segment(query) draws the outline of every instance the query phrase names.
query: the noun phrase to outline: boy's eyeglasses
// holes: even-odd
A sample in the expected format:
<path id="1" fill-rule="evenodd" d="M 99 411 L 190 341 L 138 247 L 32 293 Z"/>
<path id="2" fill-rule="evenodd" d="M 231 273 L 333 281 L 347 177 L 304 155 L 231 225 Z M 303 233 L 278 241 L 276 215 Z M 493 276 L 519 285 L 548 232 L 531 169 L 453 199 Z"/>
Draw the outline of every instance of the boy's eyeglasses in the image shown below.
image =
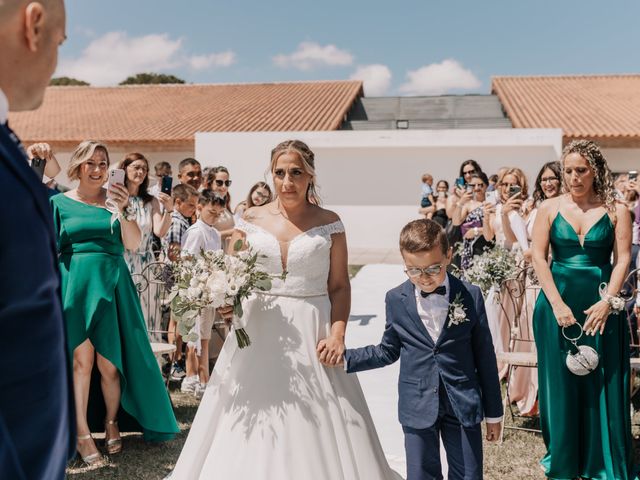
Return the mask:
<path id="1" fill-rule="evenodd" d="M 444 267 L 445 266 L 441 264 L 436 264 L 438 265 L 433 265 L 425 268 L 411 267 L 406 269 L 405 272 L 410 278 L 415 278 L 419 277 L 423 274 L 427 276 L 435 276 L 441 273 L 441 272 Z"/>
<path id="2" fill-rule="evenodd" d="M 224 180 L 226 181 L 220 180 L 215 180 L 216 185 L 219 187 L 223 186 L 224 185 L 228 187 L 232 184 L 232 181 L 230 180 Z"/>

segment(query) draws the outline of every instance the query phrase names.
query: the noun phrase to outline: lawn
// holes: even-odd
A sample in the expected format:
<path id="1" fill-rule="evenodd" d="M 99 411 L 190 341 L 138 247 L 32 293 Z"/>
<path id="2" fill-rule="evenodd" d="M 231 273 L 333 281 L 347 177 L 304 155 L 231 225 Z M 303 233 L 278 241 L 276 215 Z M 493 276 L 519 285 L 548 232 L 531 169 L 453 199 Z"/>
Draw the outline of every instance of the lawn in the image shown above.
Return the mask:
<path id="1" fill-rule="evenodd" d="M 171 396 L 176 409 L 176 415 L 182 432 L 173 441 L 158 445 L 145 444 L 140 435 L 124 435 L 123 449 L 122 453 L 111 458 L 108 466 L 101 469 L 88 469 L 72 463 L 67 472 L 67 480 L 111 480 L 116 479 L 125 480 L 162 480 L 172 469 L 178 457 L 196 411 L 198 403 L 192 395 L 183 394 L 178 391 L 172 391 Z M 544 452 L 544 448 L 540 435 L 526 432 L 507 430 L 504 443 L 500 445 L 485 445 L 485 479 L 490 480 L 517 479 L 522 480 L 544 479 L 537 462 Z"/>

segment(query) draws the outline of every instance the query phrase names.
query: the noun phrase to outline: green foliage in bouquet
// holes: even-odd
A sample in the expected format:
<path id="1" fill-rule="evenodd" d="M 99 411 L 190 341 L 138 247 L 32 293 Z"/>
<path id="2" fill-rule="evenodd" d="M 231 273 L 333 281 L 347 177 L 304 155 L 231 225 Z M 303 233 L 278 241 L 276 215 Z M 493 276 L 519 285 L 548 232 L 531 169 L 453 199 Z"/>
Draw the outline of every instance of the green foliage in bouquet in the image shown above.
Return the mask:
<path id="1" fill-rule="evenodd" d="M 501 246 L 496 245 L 492 248 L 484 250 L 482 254 L 474 256 L 471 267 L 462 272 L 462 277 L 470 283 L 480 287 L 485 298 L 493 286 L 499 288 L 504 281 L 514 276 L 518 269 L 518 260 L 515 254 L 509 250 Z"/>

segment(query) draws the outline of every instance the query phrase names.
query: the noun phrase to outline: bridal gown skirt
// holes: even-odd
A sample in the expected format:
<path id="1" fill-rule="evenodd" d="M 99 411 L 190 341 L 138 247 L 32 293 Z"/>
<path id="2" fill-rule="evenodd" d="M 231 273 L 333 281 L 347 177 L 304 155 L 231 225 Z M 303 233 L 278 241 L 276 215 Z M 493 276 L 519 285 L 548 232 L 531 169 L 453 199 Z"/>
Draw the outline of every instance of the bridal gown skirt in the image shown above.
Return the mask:
<path id="1" fill-rule="evenodd" d="M 218 479 L 259 480 L 383 480 L 400 478 L 388 466 L 357 377 L 345 373 L 342 367 L 331 368 L 322 366 L 317 359 L 316 348 L 318 341 L 328 336 L 330 329 L 330 303 L 327 296 L 297 298 L 293 297 L 258 294 L 244 303 L 244 320 L 252 343 L 248 348 L 238 349 L 234 333 L 228 336 L 171 479 L 176 480 Z"/>

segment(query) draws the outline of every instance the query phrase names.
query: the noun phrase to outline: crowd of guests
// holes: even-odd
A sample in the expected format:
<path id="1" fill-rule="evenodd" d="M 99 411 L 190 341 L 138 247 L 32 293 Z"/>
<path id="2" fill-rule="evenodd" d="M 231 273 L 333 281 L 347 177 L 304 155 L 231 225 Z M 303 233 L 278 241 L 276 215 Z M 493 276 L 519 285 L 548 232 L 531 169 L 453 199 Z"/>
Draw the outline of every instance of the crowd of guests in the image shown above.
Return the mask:
<path id="1" fill-rule="evenodd" d="M 67 171 L 68 178 L 79 183 L 75 189 L 60 187 L 54 179 L 61 169 L 49 144 L 39 143 L 27 148 L 32 168 L 40 160 L 43 180 L 49 189 L 57 237 L 62 283 L 63 306 L 67 331 L 69 356 L 73 359 L 73 384 L 75 397 L 78 452 L 87 465 L 100 466 L 106 462 L 92 438 L 92 432 L 104 431 L 106 452 L 112 456 L 122 450 L 121 431 L 142 431 L 147 441 L 162 441 L 173 437 L 179 430 L 149 341 L 176 343 L 177 351 L 164 373 L 179 383 L 182 391 L 201 397 L 209 378 L 209 345 L 217 312 L 204 310 L 200 323 L 200 345 L 186 347 L 177 331 L 175 320 L 166 301 L 166 286 L 153 266 L 170 264 L 185 255 L 227 247 L 236 221 L 246 209 L 270 202 L 273 196 L 269 185 L 261 181 L 252 186 L 245 199 L 237 204 L 232 204 L 230 190 L 232 183 L 229 170 L 223 166 L 204 169 L 195 158 L 187 158 L 179 162 L 176 183 L 172 177 L 172 166 L 167 162 L 155 163 L 152 177 L 150 161 L 141 153 L 131 152 L 115 164 L 111 162 L 107 146 L 98 142 L 84 141 L 73 151 Z M 105 186 L 112 169 L 124 170 L 124 184 Z M 139 276 L 146 276 L 142 294 L 133 282 Z"/>

